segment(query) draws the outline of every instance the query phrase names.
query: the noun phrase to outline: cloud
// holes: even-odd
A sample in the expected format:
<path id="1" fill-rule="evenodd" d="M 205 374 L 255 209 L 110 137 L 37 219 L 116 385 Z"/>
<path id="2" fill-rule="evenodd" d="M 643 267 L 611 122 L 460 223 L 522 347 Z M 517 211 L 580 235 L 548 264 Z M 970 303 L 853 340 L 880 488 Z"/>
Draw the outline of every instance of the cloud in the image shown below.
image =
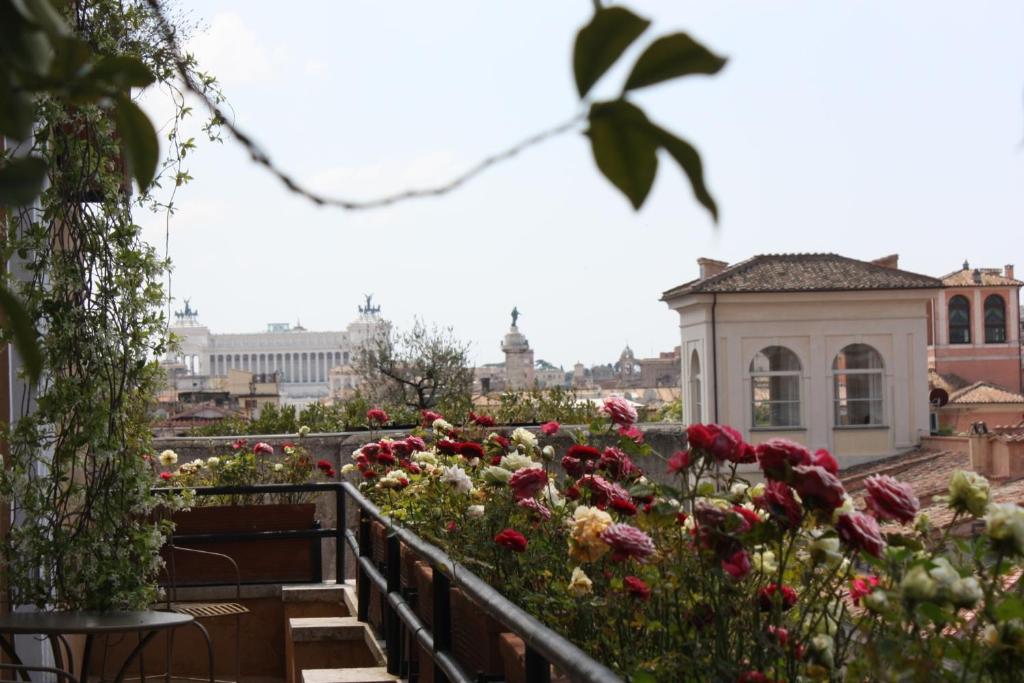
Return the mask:
<path id="1" fill-rule="evenodd" d="M 196 35 L 188 44 L 187 49 L 196 55 L 200 68 L 213 74 L 222 82 L 229 84 L 265 83 L 276 79 L 289 59 L 287 50 L 281 45 L 271 45 L 265 38 L 257 35 L 238 13 L 228 11 L 217 13 L 211 20 L 209 29 Z"/>

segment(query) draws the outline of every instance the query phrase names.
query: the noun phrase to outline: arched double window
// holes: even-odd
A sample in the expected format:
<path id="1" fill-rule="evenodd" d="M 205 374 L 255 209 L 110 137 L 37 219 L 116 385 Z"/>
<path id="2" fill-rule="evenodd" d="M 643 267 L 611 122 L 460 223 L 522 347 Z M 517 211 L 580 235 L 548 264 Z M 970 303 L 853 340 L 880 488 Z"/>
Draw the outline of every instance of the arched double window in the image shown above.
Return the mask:
<path id="1" fill-rule="evenodd" d="M 701 366 L 699 357 L 697 350 L 693 350 L 691 356 L 689 376 L 689 392 L 690 422 L 695 424 L 703 422 L 702 415 L 701 388 Z"/>
<path id="2" fill-rule="evenodd" d="M 1006 310 L 1004 298 L 997 294 L 992 294 L 987 297 L 984 302 L 985 343 L 1006 343 Z"/>
<path id="3" fill-rule="evenodd" d="M 753 428 L 796 427 L 801 425 L 800 391 L 801 375 L 801 364 L 795 353 L 783 346 L 769 346 L 758 352 L 750 363 L 752 394 L 752 424 Z"/>
<path id="4" fill-rule="evenodd" d="M 881 356 L 872 346 L 856 343 L 844 347 L 837 355 L 833 363 L 834 385 L 835 426 L 884 425 L 883 404 L 883 379 L 884 369 Z"/>
<path id="5" fill-rule="evenodd" d="M 970 304 L 967 298 L 961 295 L 955 295 L 948 301 L 948 311 L 949 344 L 967 344 L 971 343 L 970 320 Z"/>

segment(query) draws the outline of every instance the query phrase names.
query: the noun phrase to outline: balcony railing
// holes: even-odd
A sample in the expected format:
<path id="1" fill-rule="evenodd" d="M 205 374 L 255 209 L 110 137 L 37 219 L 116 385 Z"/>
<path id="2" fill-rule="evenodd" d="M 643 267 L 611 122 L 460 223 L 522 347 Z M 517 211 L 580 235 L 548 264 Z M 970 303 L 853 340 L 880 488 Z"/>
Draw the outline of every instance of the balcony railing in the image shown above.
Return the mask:
<path id="1" fill-rule="evenodd" d="M 435 665 L 435 680 L 441 683 L 473 683 L 476 679 L 459 664 L 452 653 L 452 621 L 450 591 L 455 586 L 484 612 L 522 639 L 525 644 L 525 680 L 535 683 L 549 683 L 552 665 L 575 681 L 582 683 L 622 683 L 615 673 L 513 603 L 442 550 L 396 524 L 347 481 L 296 485 L 282 484 L 223 487 L 198 487 L 193 490 L 196 496 L 315 492 L 334 495 L 336 522 L 333 528 L 296 530 L 174 535 L 174 543 L 226 541 L 251 541 L 286 538 L 334 538 L 338 583 L 346 576 L 346 545 L 355 559 L 358 576 L 358 620 L 368 622 L 371 584 L 385 596 L 384 627 L 388 673 L 408 677 L 413 653 L 403 651 L 407 633 L 429 654 Z M 430 628 L 419 618 L 401 587 L 401 548 L 403 544 L 420 560 L 432 567 L 433 601 L 433 624 Z M 384 569 L 376 567 L 370 556 L 370 525 L 374 520 L 388 528 Z M 346 510 L 349 499 L 358 508 L 358 534 L 346 527 Z M 154 493 L 168 495 L 181 491 L 173 488 L 154 488 Z"/>

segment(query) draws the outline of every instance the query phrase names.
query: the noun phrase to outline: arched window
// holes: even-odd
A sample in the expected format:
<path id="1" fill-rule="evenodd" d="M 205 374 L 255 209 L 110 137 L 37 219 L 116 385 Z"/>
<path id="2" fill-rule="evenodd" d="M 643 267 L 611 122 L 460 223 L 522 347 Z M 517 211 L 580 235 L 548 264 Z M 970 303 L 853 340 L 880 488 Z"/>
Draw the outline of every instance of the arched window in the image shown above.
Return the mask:
<path id="1" fill-rule="evenodd" d="M 698 423 L 702 422 L 701 384 L 701 368 L 699 356 L 695 349 L 691 356 L 689 380 L 690 423 Z"/>
<path id="2" fill-rule="evenodd" d="M 796 354 L 787 348 L 780 346 L 769 346 L 757 353 L 750 364 L 752 392 L 752 424 L 754 428 L 789 427 L 798 427 L 801 423 L 800 396 L 801 364 Z"/>
<path id="3" fill-rule="evenodd" d="M 984 302 L 985 343 L 1006 343 L 1006 312 L 1004 299 L 1000 295 L 992 294 L 987 297 Z"/>
<path id="4" fill-rule="evenodd" d="M 956 295 L 949 300 L 948 308 L 949 344 L 969 344 L 971 341 L 970 324 L 970 304 L 967 298 L 961 295 Z"/>
<path id="5" fill-rule="evenodd" d="M 856 343 L 844 347 L 837 355 L 833 363 L 834 382 L 835 426 L 884 425 L 883 406 L 883 365 L 881 356 L 874 348 L 866 344 Z"/>

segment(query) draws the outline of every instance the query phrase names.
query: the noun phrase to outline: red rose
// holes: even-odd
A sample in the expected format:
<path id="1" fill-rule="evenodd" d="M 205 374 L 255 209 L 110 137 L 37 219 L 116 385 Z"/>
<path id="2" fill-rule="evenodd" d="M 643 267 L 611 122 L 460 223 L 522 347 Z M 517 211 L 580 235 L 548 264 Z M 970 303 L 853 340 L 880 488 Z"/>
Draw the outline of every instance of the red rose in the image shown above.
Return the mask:
<path id="1" fill-rule="evenodd" d="M 630 575 L 623 578 L 623 584 L 626 591 L 630 596 L 645 601 L 649 599 L 651 594 L 651 589 L 648 584 L 638 577 Z"/>
<path id="2" fill-rule="evenodd" d="M 768 625 L 767 630 L 769 636 L 775 639 L 780 645 L 784 647 L 788 644 L 789 638 L 788 630 L 784 627 L 778 627 L 774 625 Z"/>
<path id="3" fill-rule="evenodd" d="M 332 468 L 325 472 L 326 477 L 333 479 L 336 475 L 336 471 Z M 409 484 L 408 483 L 407 480 L 402 480 L 405 481 L 405 485 Z"/>
<path id="4" fill-rule="evenodd" d="M 458 453 L 460 443 L 447 439 L 441 439 L 436 444 L 437 450 L 445 455 L 454 455 Z"/>
<path id="5" fill-rule="evenodd" d="M 807 466 L 797 466 L 793 468 L 794 487 L 807 508 L 820 510 L 830 513 L 842 504 L 845 491 L 842 484 L 837 477 L 820 466 L 814 465 Z"/>
<path id="6" fill-rule="evenodd" d="M 390 446 L 393 452 L 401 458 L 407 457 L 412 453 L 412 449 L 406 440 L 400 440 L 398 441 L 393 441 Z"/>
<path id="7" fill-rule="evenodd" d="M 575 444 L 570 446 L 566 453 L 566 456 L 582 460 L 596 460 L 601 458 L 601 451 L 593 447 L 581 444 Z"/>
<path id="8" fill-rule="evenodd" d="M 920 504 L 912 489 L 908 484 L 900 482 L 888 475 L 875 475 L 865 479 L 867 508 L 879 519 L 886 520 L 895 520 L 905 523 L 912 522 L 919 509 Z"/>
<path id="9" fill-rule="evenodd" d="M 673 474 L 677 474 L 688 468 L 691 462 L 690 451 L 677 451 L 672 455 L 668 461 L 668 471 Z"/>
<path id="10" fill-rule="evenodd" d="M 166 481 L 170 480 L 173 476 L 170 472 L 164 471 L 159 474 L 159 476 L 162 480 Z"/>
<path id="11" fill-rule="evenodd" d="M 838 476 L 839 468 L 838 462 L 835 459 L 826 449 L 818 449 L 812 457 L 812 464 L 817 465 L 822 467 L 832 474 Z"/>
<path id="12" fill-rule="evenodd" d="M 443 416 L 439 413 L 429 410 L 423 410 L 421 413 L 422 426 L 430 428 L 436 420 L 443 419 Z"/>
<path id="13" fill-rule="evenodd" d="M 753 463 L 756 462 L 756 451 L 754 447 L 748 443 L 742 442 L 738 448 L 736 453 L 735 462 L 743 464 Z"/>
<path id="14" fill-rule="evenodd" d="M 421 437 L 415 436 L 409 436 L 404 440 L 411 452 L 418 452 L 426 450 L 426 443 Z"/>
<path id="15" fill-rule="evenodd" d="M 856 578 L 851 581 L 849 592 L 849 596 L 855 605 L 859 605 L 862 598 L 873 593 L 874 589 L 879 583 L 879 579 L 873 575 L 864 575 Z"/>
<path id="16" fill-rule="evenodd" d="M 393 454 L 390 448 L 386 449 L 381 449 L 377 456 L 377 462 L 381 464 L 389 466 L 395 464 L 396 458 Z"/>
<path id="17" fill-rule="evenodd" d="M 367 443 L 358 450 L 371 461 L 376 460 L 377 455 L 381 449 L 380 445 L 376 443 Z"/>
<path id="18" fill-rule="evenodd" d="M 751 566 L 749 554 L 743 550 L 739 550 L 728 558 L 721 561 L 722 570 L 734 579 L 738 580 L 747 576 L 750 572 Z"/>
<path id="19" fill-rule="evenodd" d="M 525 551 L 528 545 L 528 541 L 524 535 L 514 529 L 506 528 L 494 537 L 494 541 L 497 545 L 516 552 L 521 552 Z"/>
<path id="20" fill-rule="evenodd" d="M 495 444 L 505 451 L 509 450 L 510 443 L 509 439 L 501 435 L 497 434 L 493 434 L 488 437 L 488 441 Z"/>
<path id="21" fill-rule="evenodd" d="M 465 442 L 457 444 L 459 454 L 469 460 L 476 458 L 482 458 L 484 454 L 483 448 L 478 444 L 474 442 Z"/>
<path id="22" fill-rule="evenodd" d="M 610 397 L 605 399 L 600 409 L 601 412 L 611 419 L 616 425 L 628 427 L 636 423 L 638 418 L 636 410 L 629 401 L 621 397 Z"/>
<path id="23" fill-rule="evenodd" d="M 774 679 L 770 679 L 767 675 L 759 671 L 754 670 L 750 670 L 740 674 L 739 678 L 737 679 L 737 683 L 777 683 Z"/>
<path id="24" fill-rule="evenodd" d="M 792 528 L 799 525 L 802 517 L 803 511 L 796 499 L 791 488 L 783 482 L 777 481 L 768 481 L 765 485 L 764 494 L 753 501 L 775 518 L 783 522 L 785 526 Z"/>
<path id="25" fill-rule="evenodd" d="M 804 446 L 785 439 L 772 439 L 759 445 L 755 448 L 756 456 L 767 477 L 777 479 L 784 479 L 786 471 L 786 466 L 793 467 L 811 464 L 811 454 Z"/>
<path id="26" fill-rule="evenodd" d="M 332 469 L 332 464 L 326 460 L 322 459 L 317 462 L 317 468 L 323 471 L 326 471 Z"/>
<path id="27" fill-rule="evenodd" d="M 387 413 L 383 410 L 379 408 L 371 408 L 366 415 L 368 421 L 372 424 L 382 425 L 388 423 L 390 418 Z"/>
<path id="28" fill-rule="evenodd" d="M 478 426 L 489 427 L 495 426 L 495 421 L 493 417 L 486 415 L 480 415 L 470 412 L 469 416 L 471 421 Z"/>
<path id="29" fill-rule="evenodd" d="M 754 511 L 739 505 L 734 505 L 732 509 L 735 514 L 738 515 L 741 520 L 740 524 L 736 530 L 736 533 L 746 533 L 756 526 L 761 523 L 761 518 Z"/>
<path id="30" fill-rule="evenodd" d="M 780 601 L 783 611 L 786 611 L 793 607 L 797 601 L 797 595 L 793 588 L 783 585 L 780 587 L 775 583 L 771 583 L 761 589 L 758 594 L 758 600 L 761 611 L 770 611 L 776 600 Z"/>
<path id="31" fill-rule="evenodd" d="M 548 475 L 543 469 L 537 468 L 523 468 L 513 473 L 509 480 L 508 484 L 516 499 L 531 498 L 546 486 L 548 482 Z"/>
<path id="32" fill-rule="evenodd" d="M 367 479 L 371 479 L 377 476 L 377 472 L 372 469 L 366 469 L 361 471 L 362 476 Z"/>
<path id="33" fill-rule="evenodd" d="M 274 452 L 272 446 L 265 442 L 258 442 L 253 448 L 253 453 L 258 455 L 259 454 L 263 454 L 270 455 Z"/>
<path id="34" fill-rule="evenodd" d="M 575 485 L 571 485 L 566 488 L 563 493 L 566 498 L 570 500 L 576 500 L 581 496 L 579 488 Z"/>
<path id="35" fill-rule="evenodd" d="M 704 451 L 720 462 L 727 461 L 740 462 L 742 458 L 748 457 L 748 451 L 743 448 L 744 443 L 739 432 L 732 428 L 724 425 L 710 424 L 694 424 L 687 429 L 687 436 L 690 447 Z"/>
<path id="36" fill-rule="evenodd" d="M 637 507 L 631 500 L 619 497 L 616 497 L 611 499 L 610 506 L 611 508 L 619 512 L 628 516 L 632 516 L 637 514 Z"/>
<path id="37" fill-rule="evenodd" d="M 880 556 L 885 547 L 886 543 L 881 534 L 877 521 L 873 517 L 857 511 L 841 514 L 835 526 L 840 539 L 847 545 L 856 550 L 861 550 L 876 557 Z"/>
<path id="38" fill-rule="evenodd" d="M 560 428 L 560 424 L 556 421 L 550 421 L 540 426 L 540 430 L 544 435 L 548 436 L 552 436 L 558 432 Z"/>
<path id="39" fill-rule="evenodd" d="M 615 447 L 609 447 L 604 450 L 601 456 L 598 468 L 604 470 L 614 479 L 631 479 L 641 475 L 643 471 L 636 466 L 628 455 L 620 449 Z"/>

